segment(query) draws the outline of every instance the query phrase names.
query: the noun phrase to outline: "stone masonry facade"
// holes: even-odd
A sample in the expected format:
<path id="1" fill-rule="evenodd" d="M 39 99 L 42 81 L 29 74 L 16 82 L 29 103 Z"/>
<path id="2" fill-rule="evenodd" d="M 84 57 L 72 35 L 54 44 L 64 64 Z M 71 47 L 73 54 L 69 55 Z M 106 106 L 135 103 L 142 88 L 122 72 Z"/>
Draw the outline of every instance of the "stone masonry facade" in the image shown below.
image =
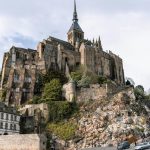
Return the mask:
<path id="1" fill-rule="evenodd" d="M 0 138 L 0 150 L 46 150 L 46 143 L 47 139 L 45 135 L 41 134 L 42 135 L 34 134 L 19 134 L 17 135 L 1 135 Z"/>
<path id="2" fill-rule="evenodd" d="M 30 49 L 26 49 L 13 46 L 8 52 L 4 54 L 3 62 L 2 67 L 2 71 L 1 88 L 2 90 L 5 86 L 7 91 L 6 96 L 5 103 L 12 105 L 20 105 L 25 103 L 33 97 L 34 93 L 40 92 L 40 89 L 36 88 L 35 87 L 39 81 L 39 75 L 44 74 L 50 70 L 57 71 L 65 74 L 67 69 L 70 72 L 74 71 L 79 65 L 85 66 L 89 70 L 95 73 L 95 74 L 107 77 L 114 81 L 120 85 L 124 85 L 124 76 L 123 63 L 121 58 L 110 51 L 106 52 L 103 50 L 100 38 L 98 40 L 94 41 L 85 40 L 83 31 L 78 23 L 78 18 L 76 8 L 76 3 L 74 6 L 73 21 L 72 25 L 67 34 L 68 38 L 68 42 L 52 37 L 51 36 L 39 43 L 36 50 Z"/>

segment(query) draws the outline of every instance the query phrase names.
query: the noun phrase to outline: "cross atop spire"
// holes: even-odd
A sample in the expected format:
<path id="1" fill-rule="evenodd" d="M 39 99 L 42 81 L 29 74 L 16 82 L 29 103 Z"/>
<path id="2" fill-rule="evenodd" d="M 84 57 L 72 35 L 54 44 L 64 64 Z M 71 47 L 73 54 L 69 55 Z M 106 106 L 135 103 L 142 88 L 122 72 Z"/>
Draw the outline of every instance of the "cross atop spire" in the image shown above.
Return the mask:
<path id="1" fill-rule="evenodd" d="M 78 18 L 76 6 L 76 0 L 74 0 L 74 7 L 73 20 L 74 22 L 79 20 L 78 19 Z"/>

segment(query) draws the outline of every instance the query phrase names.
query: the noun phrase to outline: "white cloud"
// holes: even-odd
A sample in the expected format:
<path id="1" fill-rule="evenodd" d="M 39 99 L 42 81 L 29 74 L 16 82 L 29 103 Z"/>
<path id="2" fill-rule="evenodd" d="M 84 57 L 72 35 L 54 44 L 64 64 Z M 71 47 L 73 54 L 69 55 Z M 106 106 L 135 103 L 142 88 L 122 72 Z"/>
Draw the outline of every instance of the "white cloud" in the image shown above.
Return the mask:
<path id="1" fill-rule="evenodd" d="M 116 53 L 122 57 L 124 61 L 124 65 L 126 76 L 133 78 L 136 84 L 140 84 L 144 85 L 147 90 L 150 86 L 150 79 L 149 81 L 150 73 L 149 67 L 150 63 L 149 59 L 150 53 L 150 46 L 149 42 L 150 36 L 150 28 L 149 30 L 150 22 L 149 18 L 150 16 L 150 12 L 149 8 L 150 2 L 149 0 L 121 0 L 96 0 L 92 1 L 88 0 L 83 0 L 81 1 L 77 0 L 78 11 L 80 24 L 84 31 L 87 38 L 90 39 L 96 38 L 100 35 L 104 49 L 111 50 Z M 66 34 L 68 30 L 71 25 L 71 21 L 73 5 L 73 1 L 67 0 L 37 0 L 28 0 L 24 1 L 16 0 L 10 1 L 6 0 L 1 2 L 0 9 L 0 60 L 2 60 L 2 56 L 4 51 L 5 51 L 13 45 L 35 48 L 37 42 L 51 35 L 61 39 L 66 39 Z"/>

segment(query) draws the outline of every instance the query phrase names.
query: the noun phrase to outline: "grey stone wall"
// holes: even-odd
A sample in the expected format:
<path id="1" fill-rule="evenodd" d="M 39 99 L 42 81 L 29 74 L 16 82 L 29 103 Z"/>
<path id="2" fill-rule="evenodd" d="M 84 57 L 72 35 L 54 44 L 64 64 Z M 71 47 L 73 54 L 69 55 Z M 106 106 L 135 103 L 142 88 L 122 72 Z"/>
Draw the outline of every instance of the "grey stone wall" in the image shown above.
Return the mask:
<path id="1" fill-rule="evenodd" d="M 77 67 L 77 66 L 81 65 L 85 66 L 87 70 L 94 72 L 95 74 L 104 76 L 109 78 L 113 80 L 120 85 L 124 85 L 124 73 L 122 59 L 118 56 L 110 52 L 106 52 L 99 48 L 99 46 L 91 43 L 91 42 L 84 40 L 80 44 L 79 51 L 69 43 L 52 37 L 47 38 L 49 39 L 44 40 L 37 45 L 37 50 L 26 49 L 22 48 L 12 47 L 9 52 L 5 54 L 3 62 L 2 72 L 1 87 L 5 86 L 7 90 L 6 98 L 5 100 L 7 104 L 14 105 L 21 105 L 27 103 L 33 96 L 36 89 L 35 85 L 37 82 L 39 74 L 44 74 L 48 71 L 51 70 L 55 71 L 59 71 L 64 74 L 66 73 L 67 65 L 69 72 L 74 71 Z M 16 78 L 16 74 L 19 76 Z"/>
<path id="2" fill-rule="evenodd" d="M 22 134 L 18 135 L 4 135 L 0 136 L 0 150 L 46 150 L 46 140 L 47 140 L 45 136 L 44 135 L 30 134 Z"/>
<path id="3" fill-rule="evenodd" d="M 90 85 L 90 87 L 88 88 L 81 88 L 81 89 L 77 91 L 77 101 L 79 102 L 91 100 L 99 100 L 107 96 L 107 87 L 108 86 L 104 85 L 102 87 L 98 84 L 94 84 L 96 85 Z"/>
<path id="4" fill-rule="evenodd" d="M 39 112 L 43 113 L 41 115 L 43 116 L 40 116 L 44 118 L 44 121 L 48 121 L 49 117 L 49 114 L 48 105 L 44 103 L 40 103 L 42 104 L 36 104 L 26 105 L 23 107 L 19 109 L 20 113 L 23 115 L 27 114 L 25 113 L 28 112 L 28 114 L 26 115 L 31 116 L 35 116 L 35 112 L 39 110 L 41 111 Z"/>

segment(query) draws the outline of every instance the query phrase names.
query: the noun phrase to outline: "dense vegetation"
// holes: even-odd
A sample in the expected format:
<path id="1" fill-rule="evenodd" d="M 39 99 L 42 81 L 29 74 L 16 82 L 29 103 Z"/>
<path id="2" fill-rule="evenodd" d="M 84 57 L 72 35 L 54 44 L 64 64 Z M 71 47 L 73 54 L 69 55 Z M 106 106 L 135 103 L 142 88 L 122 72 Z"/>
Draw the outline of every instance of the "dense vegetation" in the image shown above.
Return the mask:
<path id="1" fill-rule="evenodd" d="M 73 114 L 78 111 L 78 107 L 76 103 L 70 103 L 66 101 L 51 101 L 48 103 L 49 109 L 49 121 L 52 122 L 57 122 L 70 118 L 72 114 Z"/>
<path id="2" fill-rule="evenodd" d="M 95 83 L 103 84 L 109 82 L 109 81 L 106 77 L 98 75 L 94 73 L 90 70 L 87 70 L 87 68 L 82 66 L 80 66 L 75 72 L 71 72 L 71 76 L 74 81 L 76 82 L 78 87 L 87 87 L 91 84 L 97 84 Z"/>
<path id="3" fill-rule="evenodd" d="M 77 130 L 77 126 L 73 123 L 69 122 L 58 122 L 60 123 L 55 124 L 57 123 L 49 123 L 47 127 L 47 130 L 52 133 L 53 133 L 59 137 L 60 138 L 64 140 L 68 140 L 72 139 L 75 135 L 75 131 Z"/>
<path id="4" fill-rule="evenodd" d="M 71 103 L 62 98 L 62 86 L 67 82 L 67 78 L 62 74 L 58 72 L 51 72 L 50 70 L 50 72 L 44 75 L 39 74 L 38 81 L 35 86 L 36 86 L 36 89 L 38 89 L 30 103 L 36 104 L 43 103 L 47 103 L 49 108 L 49 120 L 47 124 L 46 123 L 47 129 L 47 133 L 53 133 L 62 139 L 66 140 L 70 139 L 74 136 L 76 129 L 76 125 L 73 123 L 69 121 L 69 119 L 74 113 L 78 112 L 78 107 L 76 103 Z M 68 120 L 67 122 L 65 121 Z"/>
<path id="5" fill-rule="evenodd" d="M 44 102 L 51 101 L 60 101 L 62 98 L 62 91 L 61 93 L 62 86 L 59 79 L 52 79 L 50 82 L 45 84 L 43 93 L 42 97 L 44 101 Z"/>

